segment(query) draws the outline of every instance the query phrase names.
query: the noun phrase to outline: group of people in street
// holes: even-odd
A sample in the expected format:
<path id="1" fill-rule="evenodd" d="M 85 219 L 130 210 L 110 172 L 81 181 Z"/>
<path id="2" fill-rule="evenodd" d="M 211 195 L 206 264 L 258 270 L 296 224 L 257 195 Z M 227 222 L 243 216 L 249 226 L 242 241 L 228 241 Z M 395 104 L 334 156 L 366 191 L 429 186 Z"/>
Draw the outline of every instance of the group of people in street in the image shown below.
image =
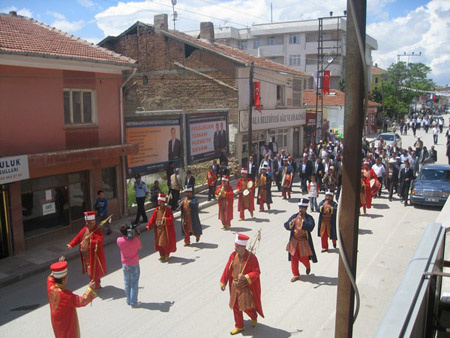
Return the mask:
<path id="1" fill-rule="evenodd" d="M 303 264 L 306 276 L 311 273 L 311 263 L 317 263 L 319 258 L 314 247 L 313 234 L 316 223 L 309 211 L 318 213 L 317 235 L 320 239 L 321 253 L 328 253 L 330 245 L 337 249 L 337 222 L 338 204 L 342 183 L 343 144 L 338 140 L 311 144 L 305 148 L 300 161 L 296 162 L 284 148 L 276 153 L 271 150 L 263 156 L 260 163 L 256 163 L 251 156 L 241 168 L 235 191 L 230 183 L 231 177 L 227 163 L 214 161 L 207 172 L 208 200 L 218 199 L 218 215 L 223 231 L 231 230 L 234 212 L 238 212 L 238 219 L 254 218 L 256 212 L 270 212 L 273 201 L 272 190 L 277 190 L 281 199 L 291 199 L 294 180 L 298 179 L 301 197 L 298 201 L 298 211 L 289 217 L 283 224 L 288 233 L 286 247 L 292 275 L 291 282 L 300 281 L 299 263 Z M 199 243 L 203 232 L 199 214 L 199 201 L 195 194 L 195 178 L 187 172 L 183 191 L 179 181 L 171 179 L 178 173 L 175 167 L 173 172 L 170 176 L 172 197 L 174 189 L 183 195 L 174 206 L 161 191 L 157 181 L 150 193 L 152 198 L 156 195 L 156 207 L 148 220 L 142 203 L 149 193 L 140 176 L 136 176 L 134 185 L 138 210 L 135 223 L 120 227 L 121 236 L 117 240 L 121 255 L 126 301 L 129 306 L 138 308 L 139 270 L 139 251 L 142 245 L 137 227 L 141 216 L 146 223 L 145 230 L 154 231 L 154 248 L 159 254 L 159 260 L 163 263 L 168 262 L 171 254 L 177 251 L 177 240 L 174 219 L 174 211 L 181 211 L 181 232 L 185 246 L 190 246 L 192 237 Z M 77 296 L 66 289 L 67 273 L 67 263 L 63 257 L 51 267 L 52 273 L 48 279 L 48 291 L 53 328 L 56 336 L 76 336 L 75 331 L 78 326 L 75 307 L 84 306 L 93 300 L 101 286 L 101 278 L 107 273 L 103 242 L 102 226 L 107 225 L 107 202 L 100 191 L 93 211 L 84 213 L 86 225 L 67 246 L 71 249 L 78 245 L 82 266 L 82 272 L 89 275 L 89 286 L 83 296 Z M 372 205 L 372 199 L 380 197 L 384 187 L 391 201 L 396 193 L 407 206 L 410 185 L 417 175 L 421 165 L 437 161 L 437 153 L 432 145 L 429 151 L 419 136 L 414 145 L 403 149 L 395 143 L 388 145 L 381 139 L 377 148 L 364 138 L 362 142 L 363 158 L 361 173 L 361 205 L 365 214 Z M 230 307 L 234 312 L 235 327 L 229 332 L 233 335 L 244 331 L 243 312 L 250 316 L 252 328 L 257 325 L 258 316 L 264 317 L 262 308 L 259 264 L 254 251 L 246 247 L 250 237 L 237 233 L 235 240 L 235 248 L 229 257 L 220 281 L 220 290 L 230 289 Z M 445 136 L 450 140 L 450 126 Z M 324 199 L 319 201 L 320 194 L 324 194 Z M 237 196 L 237 209 L 233 203 Z"/>

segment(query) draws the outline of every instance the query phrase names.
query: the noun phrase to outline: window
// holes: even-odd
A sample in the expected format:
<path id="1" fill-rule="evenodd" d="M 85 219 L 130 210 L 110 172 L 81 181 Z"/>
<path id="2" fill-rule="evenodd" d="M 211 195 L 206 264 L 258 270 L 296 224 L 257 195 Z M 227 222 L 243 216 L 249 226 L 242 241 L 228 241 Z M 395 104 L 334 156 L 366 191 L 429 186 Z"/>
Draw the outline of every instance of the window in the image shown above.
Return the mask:
<path id="1" fill-rule="evenodd" d="M 293 34 L 289 34 L 289 44 L 299 44 L 300 42 L 300 35 L 297 33 Z"/>
<path id="2" fill-rule="evenodd" d="M 275 38 L 276 37 L 272 36 L 268 38 L 268 45 L 275 45 Z"/>
<path id="3" fill-rule="evenodd" d="M 65 89 L 63 93 L 64 107 L 64 117 L 66 125 L 83 124 L 90 124 L 95 123 L 94 117 L 95 110 L 95 106 L 94 102 L 95 98 L 95 92 L 90 90 L 79 90 Z"/>
<path id="4" fill-rule="evenodd" d="M 117 197 L 117 189 L 116 168 L 114 167 L 110 167 L 108 168 L 102 168 L 102 189 L 107 200 L 112 199 Z"/>
<path id="5" fill-rule="evenodd" d="M 247 50 L 248 49 L 248 45 L 247 40 L 242 40 L 244 41 L 240 41 L 239 49 L 243 50 Z"/>
<path id="6" fill-rule="evenodd" d="M 285 87 L 281 85 L 277 85 L 277 105 L 284 106 L 285 104 Z"/>
<path id="7" fill-rule="evenodd" d="M 289 58 L 289 65 L 292 66 L 300 66 L 301 64 L 301 55 L 290 55 Z"/>
<path id="8" fill-rule="evenodd" d="M 255 38 L 253 41 L 253 48 L 256 49 L 260 47 L 260 40 L 259 38 Z"/>
<path id="9" fill-rule="evenodd" d="M 302 105 L 301 99 L 302 89 L 302 80 L 298 79 L 294 79 L 293 82 L 293 106 L 296 107 L 301 107 Z"/>

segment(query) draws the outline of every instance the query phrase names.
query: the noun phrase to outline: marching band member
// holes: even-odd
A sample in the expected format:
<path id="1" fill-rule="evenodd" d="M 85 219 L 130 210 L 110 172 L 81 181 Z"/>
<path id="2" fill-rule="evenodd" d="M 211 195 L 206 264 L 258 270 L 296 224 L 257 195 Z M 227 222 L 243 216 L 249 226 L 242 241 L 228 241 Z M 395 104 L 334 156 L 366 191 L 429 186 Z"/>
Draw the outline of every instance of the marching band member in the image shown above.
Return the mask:
<path id="1" fill-rule="evenodd" d="M 101 288 L 100 281 L 101 277 L 106 274 L 106 267 L 105 256 L 103 246 L 103 239 L 104 239 L 102 231 L 95 223 L 95 211 L 87 211 L 89 212 L 84 212 L 86 225 L 78 234 L 67 246 L 71 250 L 75 245 L 79 245 L 80 256 L 82 265 L 82 273 L 88 273 L 91 281 L 92 279 L 95 283 L 94 290 Z"/>
<path id="2" fill-rule="evenodd" d="M 257 181 L 258 191 L 258 202 L 260 206 L 260 211 L 264 211 L 264 205 L 266 202 L 268 210 L 270 210 L 270 205 L 272 202 L 271 192 L 272 180 L 271 175 L 266 172 L 270 168 L 266 165 L 265 164 L 262 168 L 262 172 L 260 176 Z"/>
<path id="3" fill-rule="evenodd" d="M 202 234 L 202 227 L 200 222 L 198 205 L 199 205 L 198 199 L 193 196 L 193 189 L 195 188 L 189 186 L 182 192 L 187 195 L 179 202 L 179 207 L 181 210 L 182 222 L 181 220 L 182 228 L 182 233 L 184 236 L 185 247 L 190 245 L 190 236 L 193 235 L 196 237 L 196 242 L 199 242 L 200 238 Z"/>
<path id="4" fill-rule="evenodd" d="M 281 177 L 282 195 L 282 199 L 287 199 L 287 195 L 291 198 L 291 186 L 293 174 L 293 169 L 288 163 L 288 159 L 284 157 L 283 162 L 283 166 L 278 169 L 279 174 Z"/>
<path id="5" fill-rule="evenodd" d="M 229 334 L 234 335 L 244 331 L 243 311 L 252 319 L 252 327 L 257 326 L 257 318 L 258 314 L 264 318 L 261 301 L 260 271 L 258 261 L 255 255 L 247 250 L 246 248 L 249 237 L 242 234 L 237 234 L 235 241 L 235 250 L 231 254 L 223 272 L 220 282 L 221 291 L 224 291 L 228 283 L 230 294 L 230 300 L 229 307 L 233 309 L 235 321 L 235 327 Z"/>
<path id="6" fill-rule="evenodd" d="M 170 253 L 172 252 L 176 252 L 176 236 L 174 226 L 174 219 L 172 209 L 166 206 L 166 195 L 162 193 L 158 197 L 158 207 L 156 207 L 146 227 L 146 230 L 150 230 L 153 226 L 155 228 L 154 233 L 154 249 L 159 252 L 160 256 L 159 260 L 162 262 L 168 262 Z"/>
<path id="7" fill-rule="evenodd" d="M 331 190 L 327 190 L 325 193 L 325 199 L 319 203 L 319 207 L 320 213 L 318 223 L 318 236 L 321 237 L 322 248 L 322 252 L 328 251 L 328 239 L 331 238 L 333 245 L 333 247 L 336 248 L 337 235 L 336 230 L 336 218 L 338 206 L 336 202 L 333 201 L 334 192 Z"/>
<path id="8" fill-rule="evenodd" d="M 222 176 L 222 184 L 217 187 L 216 194 L 218 201 L 219 210 L 218 217 L 222 223 L 222 229 L 229 230 L 231 226 L 231 221 L 233 218 L 233 205 L 234 195 L 233 190 L 229 183 L 229 176 Z"/>
<path id="9" fill-rule="evenodd" d="M 313 217 L 306 213 L 309 202 L 309 200 L 305 198 L 300 198 L 298 203 L 299 209 L 299 213 L 293 214 L 283 226 L 290 232 L 290 238 L 286 248 L 289 254 L 288 257 L 291 262 L 291 268 L 293 275 L 291 282 L 294 282 L 298 280 L 300 275 L 298 265 L 299 260 L 306 268 L 306 274 L 309 274 L 311 270 L 310 263 L 310 259 L 316 264 L 317 258 L 314 249 L 311 233 L 313 231 L 315 224 Z"/>
<path id="10" fill-rule="evenodd" d="M 251 217 L 253 217 L 254 209 L 254 184 L 252 180 L 247 176 L 248 172 L 248 168 L 241 168 L 241 177 L 238 181 L 237 185 L 238 193 L 238 209 L 240 217 L 240 221 L 245 219 L 244 210 L 249 210 Z"/>
<path id="11" fill-rule="evenodd" d="M 82 296 L 75 295 L 65 287 L 68 279 L 68 263 L 66 262 L 64 257 L 61 257 L 59 262 L 53 263 L 50 267 L 52 272 L 47 279 L 47 289 L 51 314 L 51 321 L 54 332 L 56 338 L 73 338 L 80 337 L 80 331 L 76 308 L 79 307 L 83 307 L 90 303 L 96 296 L 96 294 L 93 290 L 95 286 L 95 281 L 90 280 L 88 288 Z"/>

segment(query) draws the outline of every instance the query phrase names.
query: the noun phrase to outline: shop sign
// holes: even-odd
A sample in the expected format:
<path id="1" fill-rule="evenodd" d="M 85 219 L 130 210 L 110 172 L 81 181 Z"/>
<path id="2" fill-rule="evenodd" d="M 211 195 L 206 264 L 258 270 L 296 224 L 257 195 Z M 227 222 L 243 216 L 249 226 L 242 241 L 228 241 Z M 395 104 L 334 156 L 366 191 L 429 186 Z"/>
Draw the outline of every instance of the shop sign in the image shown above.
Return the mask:
<path id="1" fill-rule="evenodd" d="M 283 128 L 297 126 L 306 124 L 306 109 L 277 109 L 275 110 L 262 110 L 262 113 L 255 111 L 252 114 L 252 130 L 264 130 L 276 128 Z M 248 116 L 248 111 L 240 111 L 239 118 L 239 131 L 244 132 L 248 131 L 248 125 L 249 121 Z"/>
<path id="2" fill-rule="evenodd" d="M 29 172 L 28 155 L 18 156 L 6 157 L 0 158 L 0 184 L 5 184 L 18 181 L 24 180 L 29 178 Z"/>

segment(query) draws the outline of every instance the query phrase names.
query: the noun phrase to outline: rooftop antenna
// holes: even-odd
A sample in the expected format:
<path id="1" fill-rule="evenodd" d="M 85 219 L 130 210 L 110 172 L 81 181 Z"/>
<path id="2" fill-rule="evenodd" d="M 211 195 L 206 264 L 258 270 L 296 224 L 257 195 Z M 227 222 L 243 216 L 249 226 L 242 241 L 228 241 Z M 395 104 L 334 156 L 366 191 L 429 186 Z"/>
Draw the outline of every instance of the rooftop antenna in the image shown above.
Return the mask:
<path id="1" fill-rule="evenodd" d="M 177 13 L 175 10 L 175 5 L 177 4 L 177 0 L 171 0 L 173 12 L 173 18 L 174 30 L 176 30 L 176 22 L 178 14 Z"/>

